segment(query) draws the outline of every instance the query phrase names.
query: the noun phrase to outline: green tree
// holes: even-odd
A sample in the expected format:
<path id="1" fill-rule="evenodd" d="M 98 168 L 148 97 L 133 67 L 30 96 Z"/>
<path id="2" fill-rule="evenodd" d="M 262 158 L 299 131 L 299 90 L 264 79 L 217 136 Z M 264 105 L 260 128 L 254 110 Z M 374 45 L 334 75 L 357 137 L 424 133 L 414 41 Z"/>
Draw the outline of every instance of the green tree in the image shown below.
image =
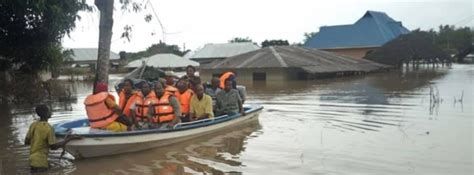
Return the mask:
<path id="1" fill-rule="evenodd" d="M 246 42 L 253 42 L 251 41 L 253 40 L 248 37 L 242 38 L 244 37 L 236 37 L 232 38 L 230 41 L 229 39 L 229 43 L 233 43 Z"/>
<path id="2" fill-rule="evenodd" d="M 98 82 L 108 82 L 108 73 L 110 53 L 111 39 L 112 36 L 113 18 L 114 0 L 95 0 L 95 4 L 100 12 L 99 37 L 99 42 L 97 66 L 96 75 L 94 83 L 94 92 L 95 90 L 95 84 Z M 131 0 L 118 0 L 121 4 L 121 10 L 131 12 L 140 12 L 149 4 L 154 11 L 152 4 L 148 1 L 144 4 L 139 2 L 135 2 Z M 132 26 L 125 25 L 121 38 L 125 38 L 129 40 L 131 35 L 130 33 L 132 30 Z M 144 18 L 146 22 L 150 22 L 152 20 L 152 16 L 148 13 Z"/>
<path id="3" fill-rule="evenodd" d="M 455 55 L 459 62 L 463 62 L 465 57 L 470 53 L 474 51 L 473 44 L 474 30 L 468 27 L 458 27 L 447 25 L 441 25 L 438 32 L 435 32 L 432 30 L 429 31 L 433 38 L 433 42 L 445 51 L 450 54 Z"/>
<path id="4" fill-rule="evenodd" d="M 62 53 L 61 40 L 64 35 L 68 34 L 74 29 L 76 20 L 81 18 L 77 14 L 78 11 L 92 9 L 84 1 L 70 0 L 59 0 L 15 1 L 0 0 L 0 71 L 4 71 L 17 70 L 26 73 L 36 73 L 42 70 L 50 70 L 59 66 L 62 60 Z"/>
<path id="5" fill-rule="evenodd" d="M 146 50 L 134 53 L 125 53 L 125 58 L 126 56 L 127 60 L 131 61 L 145 57 L 149 57 L 156 54 L 163 53 L 171 53 L 176 55 L 183 56 L 191 50 L 186 50 L 182 51 L 180 47 L 176 45 L 169 45 L 165 43 L 160 41 L 159 43 L 155 44 L 154 44 L 146 49 Z"/>
<path id="6" fill-rule="evenodd" d="M 452 62 L 452 58 L 445 52 L 439 47 L 433 43 L 432 37 L 433 33 L 417 30 L 415 30 L 409 33 L 401 35 L 394 39 L 386 43 L 372 52 L 368 53 L 364 58 L 370 60 L 380 63 L 397 67 L 402 67 L 404 63 L 407 63 L 411 61 L 424 61 L 430 63 L 439 63 L 443 62 L 448 64 Z"/>
<path id="7" fill-rule="evenodd" d="M 289 44 L 290 43 L 286 40 L 281 40 L 282 39 L 278 40 L 266 40 L 261 43 L 261 47 L 277 46 L 288 46 Z"/>
<path id="8" fill-rule="evenodd" d="M 308 33 L 304 33 L 303 45 L 304 44 L 305 44 L 313 37 L 318 33 L 316 32 L 312 32 Z"/>

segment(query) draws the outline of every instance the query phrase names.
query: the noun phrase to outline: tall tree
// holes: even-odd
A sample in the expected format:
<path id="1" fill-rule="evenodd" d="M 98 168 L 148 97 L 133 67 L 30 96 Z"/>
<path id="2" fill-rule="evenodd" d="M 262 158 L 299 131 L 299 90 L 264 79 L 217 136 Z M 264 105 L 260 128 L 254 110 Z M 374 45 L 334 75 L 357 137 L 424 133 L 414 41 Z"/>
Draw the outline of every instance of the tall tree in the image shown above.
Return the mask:
<path id="1" fill-rule="evenodd" d="M 453 55 L 457 58 L 459 62 L 463 62 L 465 57 L 470 53 L 474 51 L 473 41 L 474 37 L 474 30 L 468 27 L 458 27 L 447 25 L 441 25 L 438 32 L 433 34 L 433 42 L 436 44 L 448 53 Z"/>
<path id="2" fill-rule="evenodd" d="M 100 12 L 99 36 L 98 51 L 98 57 L 96 69 L 96 79 L 94 85 L 94 91 L 95 89 L 95 84 L 98 82 L 103 82 L 108 83 L 108 74 L 109 64 L 110 50 L 112 34 L 113 20 L 113 14 L 114 0 L 95 0 L 95 4 Z"/>
<path id="3" fill-rule="evenodd" d="M 64 35 L 68 34 L 74 29 L 76 20 L 81 18 L 77 13 L 80 10 L 92 10 L 84 1 L 72 0 L 54 0 L 26 1 L 22 0 L 18 1 L 12 0 L 8 1 L 0 0 L 0 71 L 20 71 L 24 73 L 36 73 L 42 70 L 57 68 L 61 62 L 62 53 L 61 40 Z"/>
<path id="4" fill-rule="evenodd" d="M 402 35 L 386 43 L 372 52 L 368 53 L 364 58 L 370 60 L 380 63 L 397 67 L 403 66 L 403 63 L 407 63 L 411 61 L 420 61 L 422 60 L 426 62 L 436 63 L 437 62 L 452 63 L 452 58 L 438 46 L 432 43 L 431 34 L 432 33 L 416 30 L 410 33 Z"/>

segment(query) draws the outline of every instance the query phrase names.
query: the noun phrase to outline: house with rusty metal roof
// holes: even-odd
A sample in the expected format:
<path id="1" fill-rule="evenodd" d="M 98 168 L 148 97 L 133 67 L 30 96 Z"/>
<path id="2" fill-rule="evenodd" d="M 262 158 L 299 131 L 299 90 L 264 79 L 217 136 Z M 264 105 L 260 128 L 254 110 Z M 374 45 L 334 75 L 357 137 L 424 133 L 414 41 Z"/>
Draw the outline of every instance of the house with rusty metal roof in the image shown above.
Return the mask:
<path id="1" fill-rule="evenodd" d="M 303 45 L 306 47 L 320 49 L 349 56 L 356 58 L 363 58 L 368 53 L 403 34 L 409 33 L 410 31 L 402 25 L 402 23 L 393 19 L 384 12 L 371 11 L 367 11 L 360 19 L 353 24 L 347 25 L 326 26 L 320 27 L 320 30 Z"/>
<path id="2" fill-rule="evenodd" d="M 325 51 L 295 46 L 272 46 L 227 58 L 207 65 L 201 66 L 200 75 L 203 80 L 209 80 L 214 76 L 220 76 L 223 72 L 231 71 L 237 74 L 239 80 L 252 81 L 259 80 L 270 81 L 293 80 L 304 80 L 349 75 L 363 74 L 378 71 L 385 70 L 390 67 L 388 66 L 363 59 L 358 59 Z"/>
<path id="3" fill-rule="evenodd" d="M 190 59 L 199 62 L 201 65 L 210 63 L 216 60 L 220 60 L 237 55 L 252 51 L 259 49 L 261 48 L 255 44 L 251 42 L 240 42 L 238 43 L 231 43 L 211 44 L 207 44 L 202 48 L 194 52 L 194 54 L 187 56 Z"/>

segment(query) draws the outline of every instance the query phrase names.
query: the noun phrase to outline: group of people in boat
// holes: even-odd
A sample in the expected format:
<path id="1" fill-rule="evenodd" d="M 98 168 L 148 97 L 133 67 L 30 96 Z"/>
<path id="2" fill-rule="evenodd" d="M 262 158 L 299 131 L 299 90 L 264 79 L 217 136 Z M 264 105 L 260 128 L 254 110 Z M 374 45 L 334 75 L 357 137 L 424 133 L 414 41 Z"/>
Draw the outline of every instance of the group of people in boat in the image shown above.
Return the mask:
<path id="1" fill-rule="evenodd" d="M 128 79 L 124 80 L 120 89 L 118 103 L 113 95 L 108 92 L 108 84 L 100 82 L 96 84 L 93 94 L 89 95 L 84 102 L 91 129 L 93 128 L 118 132 L 149 128 L 170 128 L 181 122 L 190 122 L 198 120 L 212 118 L 217 115 L 233 115 L 238 113 L 245 115 L 243 107 L 245 96 L 243 92 L 237 90 L 235 73 L 229 72 L 225 72 L 219 77 L 214 77 L 210 83 L 202 84 L 200 77 L 195 75 L 196 68 L 189 65 L 186 69 L 186 75 L 178 79 L 173 73 L 169 71 L 165 73 L 165 77 L 154 82 L 142 81 L 135 86 L 134 80 Z"/>
<path id="2" fill-rule="evenodd" d="M 235 74 L 231 72 L 227 72 L 223 74 L 218 78 L 216 77 L 211 80 L 210 84 L 205 85 L 201 83 L 201 79 L 195 75 L 196 68 L 189 66 L 186 69 L 187 74 L 176 81 L 176 77 L 171 72 L 167 72 L 165 78 L 152 83 L 144 81 L 135 86 L 132 80 L 125 80 L 119 94 L 118 104 L 113 95 L 109 93 L 107 84 L 103 83 L 99 83 L 95 86 L 94 93 L 86 98 L 84 102 L 91 128 L 103 129 L 113 131 L 124 131 L 149 127 L 172 127 L 178 123 L 198 120 L 212 118 L 216 115 L 233 115 L 238 113 L 245 114 L 242 105 L 246 97 L 243 92 L 236 90 Z M 25 138 L 25 145 L 30 145 L 29 163 L 32 173 L 47 171 L 49 167 L 48 160 L 49 149 L 57 149 L 62 147 L 70 141 L 76 139 L 81 139 L 81 137 L 76 135 L 68 135 L 62 141 L 57 142 L 54 134 L 54 130 L 47 120 L 51 117 L 51 112 L 46 105 L 38 105 L 35 109 L 40 120 L 32 123 L 29 128 Z"/>

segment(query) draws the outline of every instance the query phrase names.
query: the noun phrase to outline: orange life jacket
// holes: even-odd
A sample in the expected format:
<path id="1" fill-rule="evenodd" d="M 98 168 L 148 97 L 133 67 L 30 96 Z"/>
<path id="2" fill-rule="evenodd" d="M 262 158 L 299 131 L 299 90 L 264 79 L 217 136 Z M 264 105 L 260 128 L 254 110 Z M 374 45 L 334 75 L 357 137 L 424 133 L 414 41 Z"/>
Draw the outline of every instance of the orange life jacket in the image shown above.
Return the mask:
<path id="1" fill-rule="evenodd" d="M 165 92 L 162 97 L 158 100 L 158 103 L 153 104 L 154 110 L 154 114 L 153 121 L 157 123 L 167 122 L 172 121 L 175 117 L 174 113 L 174 109 L 171 105 L 169 101 L 169 98 L 174 95 L 173 94 L 169 92 Z"/>
<path id="2" fill-rule="evenodd" d="M 131 111 L 130 108 L 133 103 L 137 100 L 139 99 L 139 95 L 137 95 L 138 93 L 134 91 L 130 97 L 128 98 L 130 99 L 126 99 L 126 93 L 123 89 L 119 94 L 119 105 L 120 109 L 122 109 L 123 114 L 124 114 L 128 117 L 132 116 L 131 115 Z"/>
<path id="3" fill-rule="evenodd" d="M 181 109 L 182 114 L 188 114 L 190 111 L 190 101 L 192 96 L 194 92 L 190 89 L 187 89 L 184 93 L 180 94 L 178 90 L 178 95 L 177 97 L 180 103 Z"/>
<path id="4" fill-rule="evenodd" d="M 179 91 L 176 87 L 168 85 L 167 85 L 165 89 L 165 91 L 172 93 L 175 97 L 178 97 L 179 95 Z"/>
<path id="5" fill-rule="evenodd" d="M 230 72 L 228 72 L 224 73 L 219 79 L 220 79 L 220 85 L 219 85 L 221 89 L 224 89 L 225 87 L 225 83 L 226 79 L 230 77 L 230 76 L 234 76 L 234 73 Z"/>
<path id="6" fill-rule="evenodd" d="M 91 129 L 92 128 L 100 128 L 105 127 L 116 120 L 118 116 L 114 111 L 113 109 L 109 109 L 105 103 L 106 98 L 112 98 L 115 102 L 115 97 L 107 92 L 99 92 L 101 93 L 94 94 L 87 96 L 84 102 Z"/>
<path id="7" fill-rule="evenodd" d="M 136 101 L 136 104 L 135 115 L 138 120 L 146 120 L 148 115 L 149 107 L 150 104 L 154 104 L 158 103 L 158 100 L 154 91 L 150 91 L 146 97 L 143 97 L 143 95 L 140 91 L 140 93 L 138 93 L 138 97 Z"/>

